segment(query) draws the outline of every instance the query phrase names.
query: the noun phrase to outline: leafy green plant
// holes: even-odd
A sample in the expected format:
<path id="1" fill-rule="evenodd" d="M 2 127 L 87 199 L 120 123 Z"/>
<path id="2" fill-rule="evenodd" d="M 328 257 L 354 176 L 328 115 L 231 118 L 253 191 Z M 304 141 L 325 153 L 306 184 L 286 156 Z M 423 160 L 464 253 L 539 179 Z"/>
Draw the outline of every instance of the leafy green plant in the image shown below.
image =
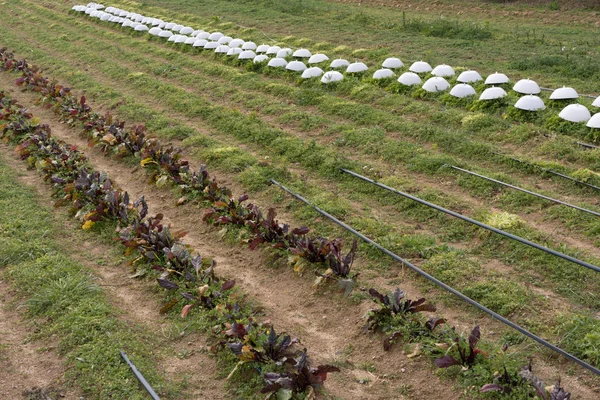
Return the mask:
<path id="1" fill-rule="evenodd" d="M 435 365 L 441 368 L 446 368 L 457 365 L 461 365 L 467 367 L 474 365 L 478 354 L 485 356 L 488 356 L 485 352 L 477 348 L 477 345 L 480 339 L 480 331 L 479 326 L 475 326 L 469 335 L 468 340 L 466 340 L 461 336 L 455 333 L 454 344 L 451 348 L 455 350 L 455 355 L 445 355 L 439 358 L 434 361 Z"/>

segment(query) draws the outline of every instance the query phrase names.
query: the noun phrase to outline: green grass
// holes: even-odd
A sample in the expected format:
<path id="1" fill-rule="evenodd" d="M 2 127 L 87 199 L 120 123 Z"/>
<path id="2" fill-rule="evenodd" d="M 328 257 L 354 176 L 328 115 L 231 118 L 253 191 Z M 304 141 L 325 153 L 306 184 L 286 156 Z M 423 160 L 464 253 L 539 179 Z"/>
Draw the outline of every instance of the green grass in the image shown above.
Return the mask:
<path id="1" fill-rule="evenodd" d="M 399 188 L 417 191 L 418 195 L 456 209 L 471 210 L 471 204 L 453 196 L 445 195 L 443 190 L 418 189 L 419 176 L 409 172 L 448 177 L 441 168 L 444 163 L 455 163 L 458 155 L 484 167 L 482 172 L 497 171 L 502 159 L 489 160 L 498 143 L 531 145 L 544 131 L 533 125 L 513 125 L 496 115 L 471 118 L 471 112 L 451 107 L 441 110 L 436 102 L 413 101 L 409 96 L 382 96 L 382 89 L 352 79 L 334 90 L 306 85 L 296 86 L 285 76 L 265 78 L 229 65 L 224 66 L 210 55 L 195 57 L 179 54 L 175 49 L 153 43 L 145 44 L 84 20 L 72 33 L 84 29 L 88 32 L 99 30 L 102 41 L 97 46 L 111 54 L 108 41 L 123 37 L 130 58 L 118 67 L 104 66 L 93 52 L 76 49 L 74 45 L 44 38 L 42 45 L 57 49 L 76 63 L 83 58 L 98 61 L 97 81 L 75 72 L 76 82 L 100 100 L 119 98 L 120 87 L 97 83 L 104 79 L 121 83 L 130 91 L 137 90 L 145 99 L 141 103 L 133 95 L 116 111 L 137 120 L 147 117 L 163 137 L 185 138 L 184 143 L 201 147 L 198 156 L 227 171 L 241 172 L 239 177 L 244 186 L 253 190 L 265 190 L 264 182 L 270 177 L 285 177 L 292 180 L 292 185 L 327 210 L 341 217 L 349 217 L 347 199 L 364 204 L 366 218 L 353 217 L 352 222 L 404 255 L 427 259 L 453 250 L 439 244 L 431 235 L 410 232 L 411 226 L 422 224 L 442 240 L 456 240 L 464 243 L 477 236 L 473 229 L 403 200 L 367 189 L 347 179 L 341 179 L 332 172 L 347 161 L 340 153 L 361 160 L 371 159 L 384 167 L 384 180 L 400 180 Z M 514 249 L 482 236 L 487 241 L 482 246 L 470 245 L 466 256 L 475 255 L 483 264 L 486 259 L 498 259 L 518 266 L 520 277 L 536 277 L 526 268 L 532 264 L 544 271 L 551 270 L 549 282 L 535 278 L 544 287 L 584 280 L 588 277 L 558 273 L 567 267 L 552 260 Z M 504 193 L 500 200 L 490 199 L 498 192 L 490 186 L 473 182 L 463 182 L 462 187 L 470 194 L 514 210 L 529 202 L 526 198 Z M 488 304 L 509 313 L 518 310 L 508 297 L 495 304 L 494 287 L 473 286 L 473 293 Z M 582 164 L 588 160 L 597 164 L 590 152 L 576 151 L 565 153 L 564 146 L 539 150 L 539 155 L 549 157 L 557 154 Z M 289 205 L 298 220 L 309 222 L 320 232 L 335 234 L 336 230 L 315 221 L 315 213 L 303 207 Z M 382 205 L 402 213 L 391 221 L 382 222 L 373 217 L 372 209 Z M 174 133 L 169 126 L 179 118 L 211 128 L 207 135 L 182 124 Z M 306 183 L 289 175 L 288 167 L 299 167 L 317 174 Z M 369 258 L 385 270 L 389 262 L 367 246 L 361 246 Z M 38 51 L 35 56 L 52 63 L 62 76 L 68 77 L 70 67 L 60 68 L 56 60 Z M 358 56 L 375 59 L 384 55 L 389 49 L 357 52 Z M 320 131 L 311 137 L 299 139 L 293 129 L 310 133 L 314 126 Z M 333 177 L 337 180 L 326 189 L 333 189 L 334 195 L 327 195 L 322 184 Z M 453 277 L 460 287 L 468 287 L 467 275 Z M 521 300 L 524 292 L 522 284 L 509 288 Z M 581 301 L 580 296 L 572 294 L 572 286 L 562 292 L 567 297 Z M 537 231 L 525 230 L 524 235 L 545 240 Z M 562 219 L 575 225 L 578 217 L 566 214 Z M 519 179 L 529 176 L 521 171 L 509 171 Z M 310 45 L 310 41 L 291 37 L 292 42 Z M 269 154 L 274 164 L 257 162 Z M 88 37 L 80 40 L 85 44 L 100 42 Z M 579 226 L 594 230 L 594 226 L 585 221 Z M 399 173 L 386 172 L 399 163 Z M 221 157 L 223 147 L 228 149 L 229 158 Z M 174 110 L 172 119 L 167 117 L 168 110 Z M 69 29 L 67 21 L 59 29 Z"/>
<path id="2" fill-rule="evenodd" d="M 275 149 L 277 155 L 284 158 L 289 162 L 299 162 L 325 176 L 330 176 L 332 172 L 337 170 L 336 163 L 338 163 L 336 155 L 325 148 L 315 144 L 315 142 L 304 144 L 280 131 L 271 128 L 259 119 L 252 115 L 245 116 L 237 112 L 231 112 L 220 106 L 198 101 L 198 97 L 193 97 L 180 88 L 162 83 L 144 73 L 132 73 L 122 68 L 113 67 L 114 77 L 121 76 L 127 76 L 129 82 L 133 83 L 135 87 L 148 94 L 155 93 L 175 109 L 190 116 L 198 115 L 206 119 L 221 132 L 235 135 L 239 139 L 269 146 Z M 443 164 L 454 160 L 444 156 L 433 157 L 420 154 L 412 162 L 410 169 L 416 171 L 435 173 Z M 358 118 L 353 115 L 361 109 L 357 107 L 351 108 L 349 112 L 343 107 L 338 107 L 332 97 L 331 104 L 340 113 L 351 118 Z M 377 145 L 377 135 L 382 136 L 375 130 L 375 141 L 362 138 L 362 143 L 366 143 L 370 146 Z M 240 169 L 249 163 L 241 159 L 241 164 L 234 162 L 234 166 L 224 166 L 230 169 Z M 462 142 L 458 140 L 444 140 L 445 144 L 455 147 Z M 395 157 L 403 153 L 394 152 L 393 148 L 386 154 L 391 154 Z M 429 246 L 423 246 L 423 250 L 417 254 L 427 254 Z M 453 237 L 460 237 L 461 230 L 451 232 Z M 264 180 L 262 174 L 258 174 L 257 178 Z M 361 114 L 361 118 L 371 118 L 366 115 Z M 457 149 L 465 150 L 463 144 Z M 379 111 L 374 114 L 384 116 Z M 275 87 L 285 88 L 281 84 Z M 373 116 L 374 120 L 380 117 Z M 336 207 L 343 208 L 342 204 Z M 386 143 L 379 146 L 384 147 Z"/>
<path id="3" fill-rule="evenodd" d="M 24 300 L 27 318 L 37 327 L 34 339 L 52 338 L 58 340 L 58 351 L 66 357 L 66 377 L 68 383 L 80 387 L 85 395 L 100 399 L 147 399 L 147 394 L 134 378 L 130 369 L 120 358 L 119 350 L 125 350 L 159 394 L 176 397 L 178 388 L 168 383 L 157 370 L 152 335 L 136 325 L 119 319 L 119 312 L 111 306 L 89 268 L 71 259 L 60 244 L 53 238 L 60 236 L 62 227 L 58 227 L 39 197 L 15 178 L 15 171 L 11 170 L 4 159 L 0 159 L 0 222 L 0 229 L 3 233 L 0 246 L 0 271 L 17 290 L 18 297 Z"/>
<path id="4" fill-rule="evenodd" d="M 305 45 L 321 43 L 325 37 L 331 44 L 325 48 L 337 56 L 336 47 L 355 48 L 384 48 L 383 52 L 366 52 L 360 55 L 372 63 L 380 62 L 390 54 L 400 55 L 403 60 L 415 61 L 423 58 L 433 64 L 445 63 L 478 69 L 490 73 L 496 70 L 522 76 L 524 65 L 557 65 L 555 59 L 565 58 L 564 46 L 568 46 L 569 62 L 560 69 L 536 70 L 532 76 L 542 76 L 550 82 L 562 85 L 564 81 L 563 72 L 574 66 L 568 73 L 576 84 L 589 90 L 598 90 L 596 81 L 587 74 L 598 77 L 597 68 L 585 69 L 598 53 L 594 27 L 581 24 L 577 26 L 558 20 L 543 25 L 536 20 L 509 15 L 519 7 L 504 4 L 495 6 L 486 5 L 492 12 L 463 12 L 482 4 L 474 1 L 464 7 L 460 18 L 450 10 L 438 13 L 425 10 L 428 5 L 423 2 L 419 11 L 414 8 L 362 7 L 357 5 L 333 3 L 322 0 L 290 1 L 283 5 L 274 5 L 277 1 L 251 2 L 244 0 L 223 3 L 216 0 L 210 0 L 200 3 L 188 0 L 180 0 L 169 3 L 168 10 L 161 1 L 151 0 L 140 3 L 124 1 L 116 2 L 126 8 L 138 8 L 144 13 L 153 13 L 165 18 L 175 18 L 194 25 L 219 27 L 220 22 L 210 20 L 215 15 L 223 16 L 234 25 L 227 30 L 239 35 L 242 30 L 237 24 L 256 28 L 245 32 L 244 36 L 258 42 L 267 41 L 262 32 L 289 44 L 296 43 L 291 38 L 286 41 L 284 36 L 292 34 L 305 37 Z M 587 72 L 583 78 L 570 72 L 579 67 Z M 575 12 L 562 11 L 574 15 L 582 15 Z M 530 55 L 534 50 L 536 54 L 535 58 Z M 272 21 L 278 21 L 274 27 Z"/>

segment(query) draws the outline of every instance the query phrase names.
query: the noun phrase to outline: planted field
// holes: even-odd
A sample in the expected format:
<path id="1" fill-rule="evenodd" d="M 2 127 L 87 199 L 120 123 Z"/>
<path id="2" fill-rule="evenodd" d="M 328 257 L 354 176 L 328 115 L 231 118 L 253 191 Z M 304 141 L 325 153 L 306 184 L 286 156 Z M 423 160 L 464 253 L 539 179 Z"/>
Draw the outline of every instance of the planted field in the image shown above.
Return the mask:
<path id="1" fill-rule="evenodd" d="M 6 1 L 1 7 L 12 16 L 0 22 L 0 135 L 6 143 L 3 158 L 19 157 L 48 184 L 41 192 L 74 219 L 65 224 L 87 240 L 100 240 L 116 259 L 109 274 L 128 290 L 104 293 L 94 282 L 106 272 L 91 259 L 85 287 L 122 311 L 126 323 L 140 305 L 135 296 L 147 296 L 146 318 L 136 319 L 130 346 L 118 338 L 99 365 L 73 353 L 98 347 L 111 330 L 98 325 L 97 335 L 58 347 L 68 371 L 58 385 L 94 398 L 143 398 L 145 392 L 121 361 L 117 346 L 131 351 L 161 398 L 278 398 L 408 399 L 489 398 L 596 399 L 600 394 L 600 370 L 600 202 L 600 132 L 594 121 L 599 76 L 596 16 L 583 1 L 574 10 L 560 10 L 558 3 L 500 5 L 477 1 L 359 3 L 320 1 L 121 1 L 72 9 L 70 3 Z M 30 319 L 52 331 L 53 300 L 43 306 L 12 257 L 2 260 L 5 279 L 21 291 Z M 14 254 L 32 254 L 26 245 L 15 244 Z M 129 327 L 115 322 L 119 338 Z M 121 368 L 118 374 L 92 372 Z M 126 379 L 132 392 L 117 386 Z M 573 122 L 573 113 L 590 117 Z"/>

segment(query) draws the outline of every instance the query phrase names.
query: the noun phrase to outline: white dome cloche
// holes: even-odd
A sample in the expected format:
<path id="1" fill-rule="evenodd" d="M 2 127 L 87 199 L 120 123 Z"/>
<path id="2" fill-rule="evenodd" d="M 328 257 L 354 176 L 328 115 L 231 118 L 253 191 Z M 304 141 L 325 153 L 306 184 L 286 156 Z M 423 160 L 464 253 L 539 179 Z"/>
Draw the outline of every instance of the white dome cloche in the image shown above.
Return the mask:
<path id="1" fill-rule="evenodd" d="M 239 56 L 243 51 L 241 48 L 237 47 L 230 47 L 229 51 L 227 52 L 227 56 Z"/>
<path id="2" fill-rule="evenodd" d="M 359 62 L 355 62 L 347 66 L 346 73 L 359 73 L 368 70 L 368 68 L 365 63 Z"/>
<path id="3" fill-rule="evenodd" d="M 405 72 L 398 78 L 398 82 L 402 84 L 407 86 L 420 85 L 421 83 L 421 79 L 416 73 L 412 72 Z"/>
<path id="4" fill-rule="evenodd" d="M 577 99 L 579 96 L 576 90 L 570 87 L 566 87 L 564 86 L 561 88 L 559 88 L 553 91 L 549 98 L 552 100 L 558 100 Z"/>
<path id="5" fill-rule="evenodd" d="M 278 46 L 272 46 L 270 47 L 269 47 L 266 53 L 268 55 L 275 55 L 282 49 Z"/>
<path id="6" fill-rule="evenodd" d="M 400 68 L 404 66 L 403 62 L 398 58 L 392 57 L 391 58 L 387 58 L 382 64 L 382 68 L 393 69 Z"/>
<path id="7" fill-rule="evenodd" d="M 336 71 L 329 71 L 325 72 L 321 79 L 321 83 L 327 84 L 341 81 L 343 79 L 343 75 L 340 72 Z"/>
<path id="8" fill-rule="evenodd" d="M 191 35 L 191 36 L 196 37 L 201 33 L 205 31 L 202 30 L 194 30 Z"/>
<path id="9" fill-rule="evenodd" d="M 373 78 L 376 79 L 380 79 L 389 78 L 395 76 L 394 72 L 392 70 L 385 68 L 377 70 L 373 75 Z"/>
<path id="10" fill-rule="evenodd" d="M 493 87 L 488 88 L 483 91 L 479 98 L 479 100 L 493 100 L 501 98 L 507 96 L 507 92 L 502 88 L 493 86 Z"/>
<path id="11" fill-rule="evenodd" d="M 251 50 L 244 50 L 238 55 L 238 59 L 241 60 L 243 60 L 254 59 L 256 56 L 255 52 Z"/>
<path id="12" fill-rule="evenodd" d="M 331 62 L 330 67 L 331 68 L 335 69 L 340 68 L 344 68 L 349 66 L 350 64 L 347 60 L 343 59 L 336 59 Z"/>
<path id="13" fill-rule="evenodd" d="M 195 37 L 198 39 L 203 39 L 208 40 L 210 36 L 210 33 L 208 32 L 201 32 Z"/>
<path id="14" fill-rule="evenodd" d="M 577 123 L 582 122 L 587 122 L 591 117 L 589 110 L 584 106 L 580 104 L 572 104 L 567 106 L 559 113 L 559 117 L 564 120 Z"/>
<path id="15" fill-rule="evenodd" d="M 180 31 L 184 28 L 184 26 L 180 24 L 177 24 L 171 29 L 176 32 L 181 33 Z"/>
<path id="16" fill-rule="evenodd" d="M 166 30 L 170 30 L 177 24 L 173 22 L 168 22 L 170 23 L 166 23 L 165 28 Z"/>
<path id="17" fill-rule="evenodd" d="M 592 106 L 595 107 L 600 107 L 600 96 L 599 96 L 592 102 Z"/>
<path id="18" fill-rule="evenodd" d="M 487 85 L 494 85 L 505 84 L 509 82 L 509 80 L 508 76 L 502 73 L 497 72 L 492 74 L 487 77 L 484 83 Z"/>
<path id="19" fill-rule="evenodd" d="M 214 41 L 211 41 L 205 44 L 204 49 L 209 49 L 213 50 L 220 46 L 219 45 L 218 42 Z"/>
<path id="20" fill-rule="evenodd" d="M 192 45 L 192 44 L 196 42 L 197 39 L 194 37 L 189 37 L 185 40 L 184 44 Z"/>
<path id="21" fill-rule="evenodd" d="M 226 45 L 220 45 L 213 51 L 216 53 L 223 54 L 227 54 L 230 49 L 230 47 Z"/>
<path id="22" fill-rule="evenodd" d="M 282 58 L 277 57 L 270 60 L 269 59 L 268 65 L 269 67 L 280 68 L 284 67 L 287 65 L 287 61 L 286 60 Z"/>
<path id="23" fill-rule="evenodd" d="M 270 46 L 266 44 L 258 45 L 255 51 L 257 53 L 266 53 L 268 50 Z"/>
<path id="24" fill-rule="evenodd" d="M 220 32 L 214 32 L 209 35 L 208 39 L 212 41 L 216 41 L 220 39 L 220 38 L 224 36 L 225 35 Z"/>
<path id="25" fill-rule="evenodd" d="M 228 44 L 231 48 L 236 47 L 240 47 L 246 42 L 242 39 L 236 38 L 237 39 L 232 39 Z"/>
<path id="26" fill-rule="evenodd" d="M 303 62 L 299 61 L 291 61 L 286 65 L 286 69 L 289 70 L 299 72 L 305 71 L 307 68 L 305 64 Z"/>
<path id="27" fill-rule="evenodd" d="M 600 128 L 600 113 L 596 113 L 589 119 L 586 125 L 587 127 L 592 128 Z"/>
<path id="28" fill-rule="evenodd" d="M 522 110 L 529 111 L 534 111 L 543 110 L 546 108 L 544 102 L 540 97 L 533 95 L 527 95 L 522 97 L 515 103 L 514 107 Z"/>
<path id="29" fill-rule="evenodd" d="M 293 57 L 302 58 L 310 58 L 312 55 L 310 51 L 306 49 L 298 49 L 293 53 Z"/>
<path id="30" fill-rule="evenodd" d="M 432 76 L 433 75 L 439 77 L 450 77 L 455 75 L 455 73 L 454 69 L 450 66 L 445 64 L 442 64 L 437 66 L 431 71 Z"/>
<path id="31" fill-rule="evenodd" d="M 228 36 L 224 36 L 217 40 L 218 43 L 224 45 L 228 45 L 233 39 L 233 38 Z"/>
<path id="32" fill-rule="evenodd" d="M 461 83 L 456 85 L 451 89 L 450 94 L 454 97 L 461 98 L 465 98 L 467 97 L 476 95 L 476 91 L 475 90 L 471 85 L 463 83 Z"/>
<path id="33" fill-rule="evenodd" d="M 185 35 L 177 35 L 175 42 L 176 44 L 180 43 L 184 43 L 186 39 L 188 39 L 189 38 Z"/>
<path id="34" fill-rule="evenodd" d="M 468 83 L 477 82 L 483 80 L 483 79 L 480 74 L 476 71 L 472 70 L 467 70 L 469 71 L 464 71 L 458 76 L 457 81 L 461 83 Z"/>
<path id="35" fill-rule="evenodd" d="M 317 67 L 313 67 L 306 69 L 302 74 L 302 78 L 306 79 L 315 77 L 319 77 L 323 75 L 324 71 L 321 68 Z"/>
<path id="36" fill-rule="evenodd" d="M 192 46 L 195 47 L 202 47 L 202 48 L 209 42 L 205 39 L 197 39 L 193 44 Z"/>
<path id="37" fill-rule="evenodd" d="M 180 34 L 189 35 L 193 33 L 194 31 L 194 29 L 186 26 L 187 27 L 183 27 L 180 31 Z"/>
<path id="38" fill-rule="evenodd" d="M 317 64 L 329 60 L 329 57 L 324 54 L 318 53 L 320 54 L 315 54 L 310 57 L 308 61 L 308 64 Z"/>
<path id="39" fill-rule="evenodd" d="M 288 48 L 281 48 L 277 53 L 276 57 L 279 58 L 283 58 L 287 57 L 293 53 L 292 49 Z"/>
<path id="40" fill-rule="evenodd" d="M 425 82 L 422 87 L 425 91 L 432 93 L 443 91 L 447 90 L 450 86 L 450 84 L 442 77 L 432 77 Z"/>
<path id="41" fill-rule="evenodd" d="M 257 47 L 257 46 L 254 42 L 250 41 L 249 41 L 242 43 L 242 50 L 252 50 L 252 51 L 256 49 Z"/>
<path id="42" fill-rule="evenodd" d="M 162 31 L 158 33 L 158 36 L 162 38 L 169 38 L 174 34 L 171 31 L 167 30 L 162 30 Z"/>
<path id="43" fill-rule="evenodd" d="M 432 71 L 432 67 L 426 62 L 422 61 L 418 61 L 414 63 L 409 67 L 409 71 L 416 73 L 427 73 Z"/>
<path id="44" fill-rule="evenodd" d="M 261 63 L 266 61 L 270 58 L 269 57 L 263 54 L 259 54 L 261 55 L 257 55 L 253 60 L 253 63 Z"/>
<path id="45" fill-rule="evenodd" d="M 513 90 L 518 93 L 525 94 L 539 94 L 541 91 L 539 86 L 535 81 L 528 79 L 522 79 L 516 83 L 513 87 Z"/>

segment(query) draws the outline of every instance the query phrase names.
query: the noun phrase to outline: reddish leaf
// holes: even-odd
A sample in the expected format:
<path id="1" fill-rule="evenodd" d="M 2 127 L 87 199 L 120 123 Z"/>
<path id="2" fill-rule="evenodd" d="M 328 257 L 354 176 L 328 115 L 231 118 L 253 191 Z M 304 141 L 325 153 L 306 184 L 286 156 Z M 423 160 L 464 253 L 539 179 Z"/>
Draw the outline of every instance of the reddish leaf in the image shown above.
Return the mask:
<path id="1" fill-rule="evenodd" d="M 481 392 L 502 391 L 503 389 L 500 385 L 496 384 L 486 384 L 480 388 L 480 392 Z"/>
<path id="2" fill-rule="evenodd" d="M 185 318 L 189 312 L 190 310 L 193 306 L 193 304 L 186 304 L 182 309 L 181 314 L 181 318 Z"/>
<path id="3" fill-rule="evenodd" d="M 236 282 L 234 281 L 236 280 L 230 280 L 222 284 L 221 291 L 225 291 L 230 289 L 234 287 Z"/>
<path id="4" fill-rule="evenodd" d="M 459 363 L 454 357 L 447 355 L 437 359 L 434 361 L 435 365 L 439 367 L 440 368 L 447 368 L 451 366 L 458 365 L 459 365 Z"/>

